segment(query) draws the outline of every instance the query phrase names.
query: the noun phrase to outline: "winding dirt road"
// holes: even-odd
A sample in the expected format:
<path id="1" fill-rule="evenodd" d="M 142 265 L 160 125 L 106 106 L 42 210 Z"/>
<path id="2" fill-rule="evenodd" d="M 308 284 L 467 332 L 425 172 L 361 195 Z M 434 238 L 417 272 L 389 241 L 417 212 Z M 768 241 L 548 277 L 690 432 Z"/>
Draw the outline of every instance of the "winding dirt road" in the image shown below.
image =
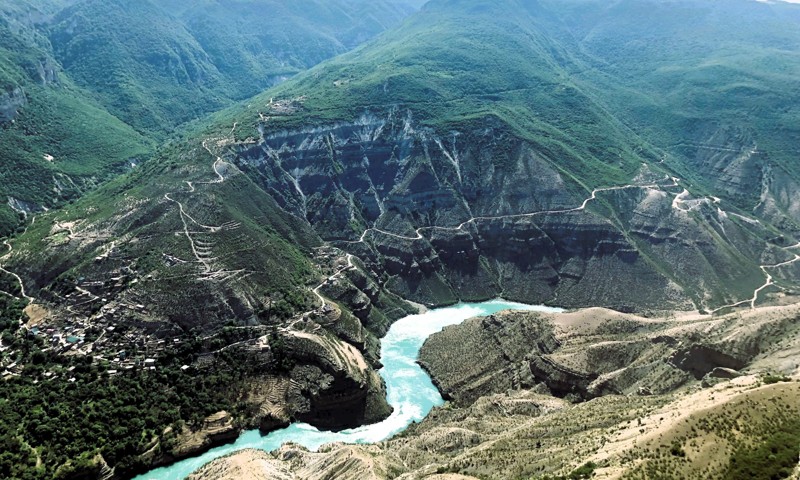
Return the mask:
<path id="1" fill-rule="evenodd" d="M 462 231 L 468 225 L 476 223 L 480 221 L 491 221 L 495 220 L 527 218 L 544 215 L 557 214 L 564 214 L 578 212 L 586 210 L 590 202 L 597 200 L 597 195 L 602 192 L 615 191 L 630 189 L 671 188 L 679 186 L 680 179 L 673 177 L 667 177 L 674 183 L 671 185 L 662 185 L 656 184 L 636 185 L 630 184 L 621 186 L 598 188 L 593 190 L 588 198 L 586 198 L 580 206 L 574 208 L 539 211 L 528 213 L 493 216 L 477 216 L 469 219 L 454 227 L 429 226 L 417 228 L 414 237 L 407 236 L 390 232 L 374 227 L 365 230 L 360 237 L 358 241 L 350 241 L 342 243 L 353 244 L 364 243 L 368 234 L 373 233 L 377 233 L 404 240 L 415 241 L 426 239 L 422 234 L 423 231 L 429 230 L 452 231 Z"/>
<path id="2" fill-rule="evenodd" d="M 766 270 L 784 267 L 800 261 L 800 255 L 790 251 L 794 249 L 800 248 L 800 243 L 794 245 L 781 248 L 785 251 L 794 255 L 794 258 L 777 264 L 765 265 L 760 265 L 760 269 L 764 273 L 766 280 L 764 284 L 755 290 L 752 298 L 728 305 L 723 306 L 716 309 L 711 312 L 713 314 L 725 309 L 738 307 L 749 303 L 751 310 L 755 310 L 760 293 L 774 284 L 774 277 Z"/>
<path id="3" fill-rule="evenodd" d="M 203 265 L 206 278 L 212 278 L 212 268 L 210 262 L 214 259 L 209 257 L 206 251 L 210 248 L 206 246 L 200 246 L 193 236 L 199 233 L 191 231 L 187 219 L 199 227 L 208 231 L 207 233 L 216 233 L 222 230 L 224 226 L 214 226 L 202 224 L 190 215 L 187 211 L 183 203 L 172 197 L 179 193 L 193 193 L 197 191 L 195 185 L 214 185 L 224 183 L 226 179 L 222 172 L 218 168 L 226 163 L 221 157 L 212 151 L 208 145 L 209 140 L 207 139 L 202 141 L 202 146 L 214 159 L 211 166 L 213 172 L 217 175 L 217 179 L 208 181 L 200 182 L 185 181 L 188 187 L 188 190 L 166 193 L 163 197 L 168 201 L 174 203 L 179 207 L 179 213 L 183 226 L 184 234 L 188 240 L 193 254 L 197 261 Z M 237 126 L 236 122 L 228 135 L 233 135 Z"/>
<path id="4" fill-rule="evenodd" d="M 30 302 L 34 302 L 34 298 L 27 295 L 26 292 L 24 283 L 19 275 L 13 272 L 7 270 L 2 266 L 0 266 L 0 271 L 12 276 L 16 279 L 19 284 L 20 288 L 20 292 L 23 298 Z M 4 259 L 10 255 L 13 251 L 13 246 L 7 241 L 2 242 L 8 249 L 8 251 L 0 260 Z M 8 294 L 12 296 L 14 295 Z"/>
<path id="5" fill-rule="evenodd" d="M 347 244 L 365 243 L 369 234 L 379 234 L 407 241 L 417 241 L 427 239 L 422 233 L 427 230 L 454 231 L 461 231 L 468 225 L 481 221 L 526 218 L 543 215 L 556 214 L 567 214 L 586 210 L 590 202 L 597 200 L 597 195 L 603 192 L 614 191 L 637 188 L 646 189 L 658 189 L 679 187 L 681 178 L 667 176 L 672 181 L 671 185 L 650 184 L 644 185 L 638 185 L 630 184 L 621 186 L 600 188 L 594 189 L 589 197 L 585 199 L 581 205 L 575 208 L 540 211 L 528 213 L 496 216 L 481 216 L 473 217 L 454 227 L 429 226 L 417 228 L 413 237 L 394 233 L 374 227 L 366 229 L 357 241 L 341 242 Z M 775 283 L 774 279 L 768 270 L 787 266 L 796 262 L 800 261 L 800 255 L 789 251 L 800 247 L 800 243 L 792 246 L 783 248 L 788 252 L 794 254 L 794 258 L 777 264 L 767 265 L 761 265 L 760 268 L 766 277 L 765 283 L 754 291 L 753 296 L 749 299 L 717 308 L 710 313 L 713 314 L 727 308 L 735 308 L 749 303 L 751 309 L 755 309 L 760 293 Z M 683 189 L 675 198 L 672 205 L 674 209 L 686 213 L 690 212 L 698 208 L 704 203 L 719 204 L 721 200 L 715 196 L 710 199 L 687 200 L 690 194 L 687 189 Z M 751 154 L 756 152 L 755 147 Z"/>
<path id="6" fill-rule="evenodd" d="M 0 263 L 0 271 L 12 276 L 16 279 L 19 284 L 20 288 L 20 292 L 23 298 L 29 302 L 33 302 L 35 299 L 27 295 L 24 283 L 20 276 L 13 272 L 9 271 L 4 268 L 4 263 Z M 11 255 L 13 251 L 13 247 L 8 240 L 4 240 L 3 243 L 8 249 L 7 253 L 0 258 L 0 262 L 5 259 Z M 27 232 L 28 228 L 35 223 L 36 218 L 34 215 L 30 224 L 25 228 L 23 235 Z M 13 297 L 19 298 L 13 295 L 7 294 Z"/>

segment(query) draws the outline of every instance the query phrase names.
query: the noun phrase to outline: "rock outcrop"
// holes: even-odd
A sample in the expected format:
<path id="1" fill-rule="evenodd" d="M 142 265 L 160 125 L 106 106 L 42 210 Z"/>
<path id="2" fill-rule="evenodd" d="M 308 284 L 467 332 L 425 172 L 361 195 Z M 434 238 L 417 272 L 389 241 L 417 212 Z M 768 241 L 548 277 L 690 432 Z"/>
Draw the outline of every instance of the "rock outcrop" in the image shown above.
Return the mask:
<path id="1" fill-rule="evenodd" d="M 7 122 L 12 121 L 15 119 L 20 108 L 26 105 L 27 99 L 22 88 L 17 87 L 10 91 L 3 92 L 0 96 L 0 122 Z"/>
<path id="2" fill-rule="evenodd" d="M 154 467 L 168 464 L 181 459 L 201 454 L 210 448 L 234 441 L 238 436 L 241 430 L 234 424 L 234 419 L 228 412 L 220 411 L 206 418 L 200 428 L 192 429 L 185 425 L 181 431 L 173 431 L 171 426 L 164 432 L 164 436 L 172 439 L 172 446 L 168 449 L 160 448 L 159 442 L 154 442 L 154 446 L 141 456 L 141 460 Z"/>
<path id="3" fill-rule="evenodd" d="M 738 372 L 774 349 L 765 338 L 793 338 L 800 330 L 789 313 L 768 317 L 751 313 L 743 316 L 730 316 L 720 319 L 700 315 L 686 316 L 679 319 L 645 318 L 599 309 L 591 309 L 565 314 L 546 314 L 527 312 L 504 312 L 484 318 L 472 319 L 431 336 L 421 349 L 420 361 L 444 394 L 460 405 L 467 405 L 482 396 L 511 390 L 532 389 L 575 400 L 585 400 L 609 394 L 664 394 L 711 374 L 718 378 L 735 378 Z M 795 371 L 792 366 L 782 368 L 787 374 Z"/>
<path id="4" fill-rule="evenodd" d="M 530 361 L 526 361 L 527 354 L 533 350 L 546 354 L 556 351 L 559 346 L 553 327 L 546 319 L 537 315 L 509 312 L 488 317 L 481 321 L 470 320 L 459 326 L 447 327 L 442 333 L 431 336 L 420 351 L 420 363 L 429 372 L 444 397 L 459 405 L 466 405 L 487 394 L 515 389 L 531 389 L 537 382 Z M 476 347 L 480 348 L 479 353 L 475 351 Z"/>
<path id="5" fill-rule="evenodd" d="M 384 382 L 358 349 L 350 344 L 322 331 L 315 333 L 293 331 L 286 335 L 288 354 L 300 364 L 290 372 L 291 384 L 287 394 L 292 417 L 322 428 L 338 430 L 377 422 L 387 417 L 393 411 L 386 401 Z"/>
<path id="6" fill-rule="evenodd" d="M 386 394 L 384 382 L 356 347 L 319 328 L 316 333 L 301 331 L 284 332 L 285 351 L 280 354 L 294 365 L 288 370 L 275 373 L 265 373 L 247 382 L 240 403 L 250 414 L 243 418 L 235 418 L 227 412 L 219 412 L 205 419 L 200 428 L 184 427 L 179 433 L 168 429 L 162 437 L 169 440 L 163 443 L 154 440 L 153 447 L 141 456 L 141 461 L 152 467 L 165 465 L 181 459 L 201 454 L 210 448 L 234 441 L 244 429 L 258 428 L 264 434 L 287 426 L 294 421 L 303 421 L 322 429 L 339 430 L 377 422 L 387 417 L 392 411 L 386 400 Z M 264 362 L 263 370 L 271 372 L 274 352 L 265 355 L 253 354 L 249 361 Z"/>

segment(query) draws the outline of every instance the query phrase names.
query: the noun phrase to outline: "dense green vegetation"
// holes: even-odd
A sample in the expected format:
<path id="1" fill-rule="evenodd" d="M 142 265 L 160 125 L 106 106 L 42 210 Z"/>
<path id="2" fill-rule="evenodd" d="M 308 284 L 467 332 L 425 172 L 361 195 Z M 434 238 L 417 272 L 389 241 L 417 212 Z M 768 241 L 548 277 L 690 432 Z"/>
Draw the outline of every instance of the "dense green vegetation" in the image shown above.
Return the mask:
<path id="1" fill-rule="evenodd" d="M 49 38 L 53 45 L 55 56 L 64 69 L 76 82 L 94 93 L 111 112 L 139 130 L 162 137 L 175 126 L 221 107 L 224 101 L 217 90 L 224 84 L 200 46 L 177 20 L 164 14 L 160 8 L 150 1 L 134 2 L 115 0 L 111 1 L 86 1 L 60 12 L 53 21 Z"/>
<path id="2" fill-rule="evenodd" d="M 778 430 L 770 432 L 765 438 L 751 446 L 743 447 L 737 450 L 731 458 L 731 466 L 725 478 L 732 480 L 768 480 L 788 478 L 792 475 L 798 464 L 798 454 L 800 450 L 800 419 L 793 419 L 781 425 Z"/>
<path id="3" fill-rule="evenodd" d="M 597 466 L 594 462 L 589 462 L 572 471 L 567 475 L 555 476 L 551 475 L 547 475 L 539 477 L 535 477 L 531 480 L 582 480 L 589 479 L 594 477 Z"/>
<path id="4" fill-rule="evenodd" d="M 732 159 L 718 165 L 708 150 L 696 149 L 697 144 L 744 150 L 755 145 L 764 152 L 749 163 L 748 179 L 759 178 L 764 163 L 778 163 L 796 180 L 799 174 L 795 160 L 800 131 L 797 127 L 800 114 L 797 104 L 800 88 L 795 80 L 800 72 L 798 23 L 800 19 L 797 7 L 781 2 L 766 5 L 744 0 L 731 1 L 721 9 L 701 0 L 683 0 L 674 5 L 663 2 L 628 0 L 611 4 L 581 0 L 563 2 L 544 0 L 540 5 L 553 18 L 548 30 L 564 44 L 578 46 L 586 55 L 582 57 L 586 71 L 578 73 L 581 82 L 615 114 L 645 138 L 668 153 L 667 164 L 683 177 L 701 185 L 711 185 L 750 211 L 759 200 L 761 182 L 737 184 L 736 188 L 724 187 L 725 169 L 738 163 Z"/>
<path id="5" fill-rule="evenodd" d="M 13 105 L 7 112 L 13 121 L 0 121 L 0 156 L 3 166 L 0 176 L 0 235 L 6 235 L 18 226 L 19 218 L 5 202 L 10 196 L 35 208 L 53 207 L 75 198 L 92 186 L 129 167 L 129 161 L 143 161 L 150 153 L 152 144 L 127 125 L 111 115 L 62 75 L 52 61 L 47 42 L 40 33 L 0 17 L 0 104 L 6 94 L 6 101 Z"/>
<path id="6" fill-rule="evenodd" d="M 412 10 L 384 0 L 377 2 L 318 1 L 286 2 L 271 0 L 218 0 L 205 2 L 169 1 L 85 0 L 58 13 L 48 29 L 57 60 L 77 83 L 94 93 L 111 112 L 140 131 L 161 138 L 177 126 L 253 95 L 326 59 L 346 51 L 398 22 Z"/>
<path id="7" fill-rule="evenodd" d="M 52 207 L 76 197 L 89 187 L 109 178 L 110 175 L 130 168 L 129 162 L 141 162 L 150 155 L 150 144 L 133 130 L 88 101 L 82 101 L 70 87 L 43 88 L 32 86 L 25 90 L 30 97 L 29 104 L 20 112 L 14 123 L 2 125 L 2 140 L 0 144 L 0 154 L 5 160 L 1 176 L 3 194 L 46 207 Z"/>
<path id="8" fill-rule="evenodd" d="M 769 385 L 774 384 L 782 382 L 787 382 L 792 380 L 784 375 L 780 375 L 766 374 L 762 379 L 763 383 Z"/>
<path id="9" fill-rule="evenodd" d="M 180 366 L 193 363 L 200 354 L 243 339 L 241 330 L 223 330 L 211 341 L 192 339 L 172 348 L 161 358 L 155 372 L 139 370 L 109 375 L 112 365 L 89 357 L 67 357 L 43 350 L 45 343 L 41 337 L 25 337 L 17 331 L 17 320 L 21 315 L 22 304 L 0 294 L 0 325 L 4 344 L 19 353 L 14 361 L 25 366 L 21 376 L 0 381 L 0 458 L 0 477 L 7 479 L 84 478 L 99 470 L 98 454 L 111 465 L 116 465 L 118 474 L 126 477 L 147 467 L 137 457 L 158 443 L 158 452 L 168 452 L 174 444 L 175 434 L 164 430 L 171 425 L 176 433 L 186 425 L 192 428 L 202 427 L 204 417 L 224 409 L 238 418 L 245 417 L 246 405 L 239 403 L 239 393 L 247 380 L 267 370 L 288 368 L 290 360 L 277 354 L 273 366 L 260 364 L 241 351 L 233 349 L 217 354 L 212 364 L 202 371 L 183 372 Z M 275 351 L 281 351 L 279 342 Z"/>

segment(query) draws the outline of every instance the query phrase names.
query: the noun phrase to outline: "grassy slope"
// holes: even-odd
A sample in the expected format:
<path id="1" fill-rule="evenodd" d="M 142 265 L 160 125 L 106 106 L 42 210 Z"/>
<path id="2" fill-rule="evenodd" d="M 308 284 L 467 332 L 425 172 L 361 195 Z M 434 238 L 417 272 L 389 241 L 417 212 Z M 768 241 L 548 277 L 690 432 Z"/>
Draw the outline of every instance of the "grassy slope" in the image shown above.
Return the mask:
<path id="1" fill-rule="evenodd" d="M 161 252 L 170 252 L 180 258 L 193 258 L 185 236 L 177 234 L 182 228 L 176 207 L 162 199 L 167 192 L 185 204 L 195 218 L 210 224 L 236 221 L 242 224 L 241 229 L 223 237 L 215 253 L 224 265 L 252 270 L 250 281 L 243 283 L 255 286 L 262 299 L 274 292 L 293 292 L 305 285 L 312 271 L 308 258 L 309 249 L 318 242 L 314 234 L 297 220 L 279 209 L 271 198 L 258 194 L 256 186 L 244 175 L 236 175 L 221 185 L 198 186 L 195 193 L 187 193 L 185 179 L 200 182 L 211 180 L 210 159 L 205 151 L 186 143 L 176 143 L 161 149 L 158 157 L 132 172 L 115 179 L 60 212 L 43 215 L 20 240 L 19 249 L 30 252 L 51 252 L 47 257 L 40 254 L 31 255 L 26 261 L 27 276 L 47 285 L 52 282 L 73 281 L 76 276 L 102 275 L 106 273 L 101 265 L 98 272 L 92 261 L 98 248 L 106 243 L 109 234 L 114 238 L 139 238 L 124 247 L 122 256 L 140 267 L 139 274 L 143 276 L 151 274 L 175 277 L 174 273 L 164 267 Z M 52 217 L 64 222 L 76 221 L 91 226 L 83 237 L 97 236 L 96 240 L 54 247 L 50 229 Z M 160 280 L 143 288 L 159 295 L 168 292 L 171 298 L 160 306 L 185 307 L 178 298 L 182 295 L 192 295 L 192 289 L 206 289 L 209 282 L 196 281 L 187 278 L 166 289 Z M 192 317 L 187 312 L 178 310 L 174 314 L 181 319 Z M 36 278 L 45 271 L 49 278 Z M 243 238 L 249 241 L 242 245 Z"/>
<path id="2" fill-rule="evenodd" d="M 794 161 L 797 153 L 800 87 L 795 80 L 800 73 L 800 29 L 800 7 L 780 2 L 768 5 L 744 0 L 729 2 L 723 9 L 699 0 L 685 0 L 669 3 L 654 0 L 617 2 L 610 4 L 581 0 L 558 2 L 547 0 L 542 2 L 555 19 L 548 26 L 550 34 L 585 54 L 588 69 L 578 73 L 579 82 L 603 98 L 610 109 L 649 141 L 678 158 L 671 166 L 684 177 L 702 185 L 707 183 L 706 174 L 695 163 L 692 145 L 708 141 L 715 131 L 728 131 L 740 136 L 737 140 L 749 145 L 756 144 L 768 157 L 758 159 L 780 165 L 796 179 L 799 173 Z M 759 186 L 755 181 L 752 189 L 732 198 L 740 207 L 750 210 L 758 200 Z"/>
<path id="3" fill-rule="evenodd" d="M 798 446 L 800 442 L 800 424 L 797 419 L 797 402 L 799 390 L 797 383 L 779 383 L 743 392 L 725 401 L 714 404 L 715 396 L 700 401 L 696 412 L 677 421 L 671 420 L 658 436 L 639 443 L 623 455 L 624 473 L 621 478 L 663 480 L 675 478 L 700 479 L 736 479 L 767 480 L 777 478 L 789 478 L 797 464 Z M 704 402 L 712 404 L 705 408 L 700 407 Z M 727 392 L 722 392 L 720 396 L 728 396 Z"/>

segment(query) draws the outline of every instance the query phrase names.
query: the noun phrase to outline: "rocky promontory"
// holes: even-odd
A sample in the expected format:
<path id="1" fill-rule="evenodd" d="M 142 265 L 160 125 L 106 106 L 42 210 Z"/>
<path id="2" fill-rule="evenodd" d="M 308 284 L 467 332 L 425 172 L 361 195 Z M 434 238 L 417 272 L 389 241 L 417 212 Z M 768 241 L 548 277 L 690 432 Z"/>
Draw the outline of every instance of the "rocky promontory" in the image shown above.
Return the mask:
<path id="1" fill-rule="evenodd" d="M 459 405 L 468 405 L 482 396 L 514 390 L 528 389 L 576 401 L 612 394 L 635 394 L 652 395 L 665 394 L 696 381 L 736 377 L 737 373 L 776 347 L 770 343 L 769 338 L 785 338 L 789 332 L 797 333 L 797 327 L 790 315 L 735 315 L 719 318 L 695 314 L 648 318 L 596 308 L 561 314 L 508 311 L 482 318 L 475 318 L 432 335 L 421 348 L 420 361 L 444 395 Z M 794 370 L 782 364 L 788 374 Z"/>

